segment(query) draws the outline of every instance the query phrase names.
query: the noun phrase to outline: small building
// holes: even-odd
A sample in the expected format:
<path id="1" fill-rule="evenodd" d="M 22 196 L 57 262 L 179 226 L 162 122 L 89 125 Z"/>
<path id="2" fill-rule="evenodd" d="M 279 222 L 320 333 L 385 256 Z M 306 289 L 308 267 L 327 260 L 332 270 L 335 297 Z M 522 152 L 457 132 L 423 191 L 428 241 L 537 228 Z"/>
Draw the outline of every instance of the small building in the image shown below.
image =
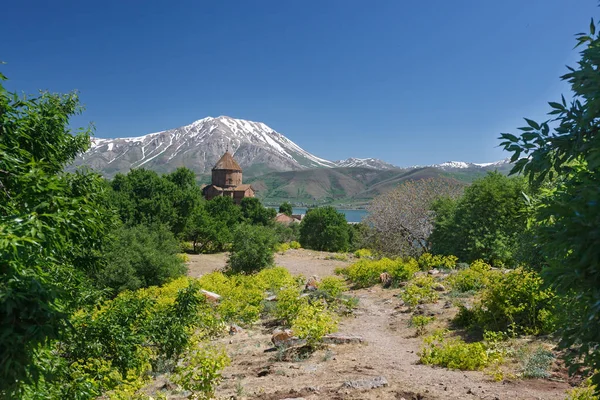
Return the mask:
<path id="1" fill-rule="evenodd" d="M 228 150 L 219 160 L 212 169 L 212 176 L 211 185 L 206 186 L 202 189 L 203 195 L 207 200 L 220 196 L 224 196 L 231 197 L 236 204 L 240 204 L 241 200 L 246 197 L 255 197 L 255 192 L 251 185 L 242 183 L 242 170 Z"/>

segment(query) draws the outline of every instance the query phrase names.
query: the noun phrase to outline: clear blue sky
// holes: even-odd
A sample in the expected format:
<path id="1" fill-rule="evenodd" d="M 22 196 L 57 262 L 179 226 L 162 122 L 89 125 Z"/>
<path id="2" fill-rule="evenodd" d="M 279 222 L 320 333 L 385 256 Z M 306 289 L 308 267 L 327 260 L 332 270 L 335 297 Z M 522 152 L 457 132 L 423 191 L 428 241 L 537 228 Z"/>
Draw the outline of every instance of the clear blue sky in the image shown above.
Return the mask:
<path id="1" fill-rule="evenodd" d="M 499 134 L 521 126 L 522 117 L 543 118 L 549 102 L 568 90 L 558 79 L 578 58 L 573 34 L 587 30 L 591 17 L 600 17 L 597 0 L 441 0 L 419 1 L 379 0 L 133 1 L 57 1 L 9 1 L 2 5 L 0 17 L 0 59 L 8 63 L 0 68 L 9 78 L 8 89 L 31 93 L 41 89 L 62 92 L 78 89 L 87 111 L 74 121 L 81 126 L 92 120 L 98 137 L 135 136 L 181 126 L 203 117 L 224 115 L 264 122 L 309 151 L 324 158 L 377 157 L 400 166 L 456 160 L 486 162 L 507 157 L 497 146 Z"/>

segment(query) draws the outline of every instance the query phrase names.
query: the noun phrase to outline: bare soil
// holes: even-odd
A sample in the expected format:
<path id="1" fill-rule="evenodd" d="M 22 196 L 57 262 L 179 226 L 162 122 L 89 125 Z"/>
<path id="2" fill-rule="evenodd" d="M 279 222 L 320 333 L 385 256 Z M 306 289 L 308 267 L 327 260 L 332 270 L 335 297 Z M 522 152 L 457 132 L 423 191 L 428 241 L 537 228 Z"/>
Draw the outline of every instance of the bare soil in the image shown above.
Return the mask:
<path id="1" fill-rule="evenodd" d="M 353 316 L 341 319 L 339 333 L 359 335 L 366 341 L 362 344 L 329 345 L 304 359 L 299 356 L 289 361 L 279 361 L 281 354 L 274 350 L 270 340 L 274 327 L 264 324 L 221 339 L 233 362 L 224 371 L 224 379 L 217 391 L 218 398 L 275 400 L 290 399 L 403 399 L 407 400 L 416 399 L 564 399 L 566 390 L 570 388 L 569 383 L 543 379 L 527 380 L 515 379 L 496 382 L 489 376 L 480 371 L 455 371 L 418 364 L 418 354 L 423 338 L 415 336 L 415 329 L 408 326 L 411 314 L 402 312 L 397 295 L 399 290 L 376 287 L 348 292 L 361 300 Z M 291 272 L 322 277 L 332 274 L 336 267 L 347 265 L 352 262 L 327 259 L 331 254 L 301 250 L 290 250 L 284 255 L 277 255 L 277 264 L 289 268 Z M 226 259 L 225 255 L 191 256 L 190 275 L 195 276 L 223 267 Z M 371 379 L 384 376 L 388 386 L 368 390 L 343 388 L 344 382 Z M 444 300 L 428 306 L 436 314 L 436 325 L 445 325 L 457 310 L 444 308 Z"/>
<path id="2" fill-rule="evenodd" d="M 340 256 L 340 254 L 300 249 L 292 249 L 283 254 L 275 253 L 275 264 L 286 268 L 293 274 L 302 274 L 305 276 L 313 276 L 321 277 L 333 275 L 335 268 L 344 267 L 350 264 L 353 260 L 353 256 L 348 256 L 346 261 L 333 259 Z M 194 277 L 199 277 L 205 274 L 215 271 L 220 270 L 226 266 L 227 258 L 227 253 L 220 253 L 216 254 L 202 254 L 198 255 L 192 254 L 188 255 L 189 259 L 188 268 L 188 275 Z"/>

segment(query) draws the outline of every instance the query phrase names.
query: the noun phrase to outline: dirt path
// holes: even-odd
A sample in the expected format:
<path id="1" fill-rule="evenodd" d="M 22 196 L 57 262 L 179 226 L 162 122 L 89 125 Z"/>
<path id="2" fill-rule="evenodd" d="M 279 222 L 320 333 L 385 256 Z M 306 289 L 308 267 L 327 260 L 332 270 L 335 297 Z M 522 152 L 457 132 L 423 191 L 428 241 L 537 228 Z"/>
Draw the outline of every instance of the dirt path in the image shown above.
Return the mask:
<path id="1" fill-rule="evenodd" d="M 566 383 L 543 380 L 521 380 L 496 382 L 482 372 L 455 371 L 418 364 L 418 353 L 423 338 L 414 336 L 414 329 L 407 326 L 411 313 L 402 313 L 399 307 L 398 290 L 376 287 L 349 292 L 359 298 L 360 304 L 354 316 L 341 319 L 339 333 L 361 335 L 366 343 L 360 344 L 330 345 L 327 349 L 319 350 L 306 360 L 279 361 L 277 352 L 267 351 L 272 348 L 270 339 L 273 327 L 256 326 L 239 334 L 221 339 L 233 363 L 224 370 L 224 380 L 216 394 L 222 399 L 249 399 L 276 400 L 300 398 L 308 400 L 325 399 L 348 400 L 401 399 L 525 399 L 562 400 L 570 386 Z M 347 265 L 351 261 L 330 260 L 331 254 L 298 250 L 277 256 L 277 265 L 287 266 L 293 274 L 327 276 L 337 267 Z M 198 276 L 225 265 L 225 255 L 192 257 L 191 276 Z M 376 379 L 384 377 L 388 386 L 369 390 L 342 388 L 344 382 Z M 435 324 L 445 326 L 452 313 L 447 310 L 441 313 L 445 301 L 440 301 L 436 304 L 428 306 L 432 311 L 440 313 Z"/>
<path id="2" fill-rule="evenodd" d="M 524 399 L 563 400 L 570 385 L 546 380 L 523 380 L 496 382 L 482 372 L 455 371 L 418 364 L 418 352 L 423 338 L 414 336 L 414 329 L 408 327 L 409 316 L 394 309 L 399 300 L 393 296 L 395 291 L 375 288 L 353 292 L 361 301 L 355 316 L 341 320 L 339 328 L 340 333 L 361 335 L 365 340 L 365 344 L 330 345 L 329 349 L 316 352 L 307 360 L 294 362 L 276 361 L 276 354 L 264 351 L 270 348 L 270 329 L 246 331 L 241 334 L 222 340 L 230 351 L 232 365 L 225 370 L 225 380 L 217 393 L 224 398 L 278 400 L 292 398 L 317 399 L 407 399 Z M 388 383 L 387 387 L 363 391 L 343 388 L 344 382 L 375 379 L 383 376 Z"/>

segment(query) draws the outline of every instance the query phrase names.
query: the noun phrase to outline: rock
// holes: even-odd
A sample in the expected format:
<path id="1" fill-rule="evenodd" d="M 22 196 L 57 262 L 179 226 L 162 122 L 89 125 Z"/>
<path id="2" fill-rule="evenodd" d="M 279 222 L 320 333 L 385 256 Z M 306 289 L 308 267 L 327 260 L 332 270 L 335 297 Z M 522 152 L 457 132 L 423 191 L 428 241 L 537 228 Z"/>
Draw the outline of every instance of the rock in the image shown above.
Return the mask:
<path id="1" fill-rule="evenodd" d="M 271 339 L 272 343 L 276 346 L 290 345 L 294 341 L 294 337 L 293 332 L 289 329 L 280 330 L 282 329 L 276 329 L 273 333 Z"/>
<path id="2" fill-rule="evenodd" d="M 382 376 L 378 376 L 370 379 L 364 379 L 347 381 L 342 384 L 342 389 L 349 389 L 368 390 L 383 387 L 388 387 L 388 382 L 386 378 Z"/>
<path id="3" fill-rule="evenodd" d="M 305 286 L 305 290 L 310 291 L 316 291 L 318 288 L 318 281 L 316 276 L 311 276 L 307 281 L 307 282 Z"/>
<path id="4" fill-rule="evenodd" d="M 234 335 L 242 332 L 244 330 L 239 326 L 240 325 L 232 324 L 229 329 L 229 333 L 230 335 Z"/>
<path id="5" fill-rule="evenodd" d="M 342 344 L 359 343 L 363 343 L 364 341 L 363 337 L 355 335 L 344 334 L 338 333 L 334 333 L 323 336 L 323 343 L 334 344 Z"/>
<path id="6" fill-rule="evenodd" d="M 269 296 L 264 300 L 269 301 L 277 301 L 277 299 L 276 295 L 272 295 L 270 296 Z"/>
<path id="7" fill-rule="evenodd" d="M 294 398 L 286 398 L 281 400 L 305 400 L 305 398 L 303 397 L 296 397 Z"/>
<path id="8" fill-rule="evenodd" d="M 446 290 L 446 288 L 439 282 L 432 285 L 432 289 L 434 289 L 436 291 L 442 292 Z"/>
<path id="9" fill-rule="evenodd" d="M 392 285 L 392 278 L 390 274 L 386 272 L 380 274 L 379 279 L 383 287 L 386 288 Z"/>
<path id="10" fill-rule="evenodd" d="M 443 307 L 443 308 L 448 309 L 452 307 L 452 303 L 450 301 L 446 301 Z"/>
<path id="11" fill-rule="evenodd" d="M 219 301 L 221 298 L 221 296 L 215 293 L 207 291 L 203 289 L 201 289 L 201 292 L 209 302 L 215 303 Z"/>
<path id="12" fill-rule="evenodd" d="M 430 275 L 436 275 L 440 273 L 440 271 L 438 269 L 434 268 L 428 271 L 429 276 Z"/>

